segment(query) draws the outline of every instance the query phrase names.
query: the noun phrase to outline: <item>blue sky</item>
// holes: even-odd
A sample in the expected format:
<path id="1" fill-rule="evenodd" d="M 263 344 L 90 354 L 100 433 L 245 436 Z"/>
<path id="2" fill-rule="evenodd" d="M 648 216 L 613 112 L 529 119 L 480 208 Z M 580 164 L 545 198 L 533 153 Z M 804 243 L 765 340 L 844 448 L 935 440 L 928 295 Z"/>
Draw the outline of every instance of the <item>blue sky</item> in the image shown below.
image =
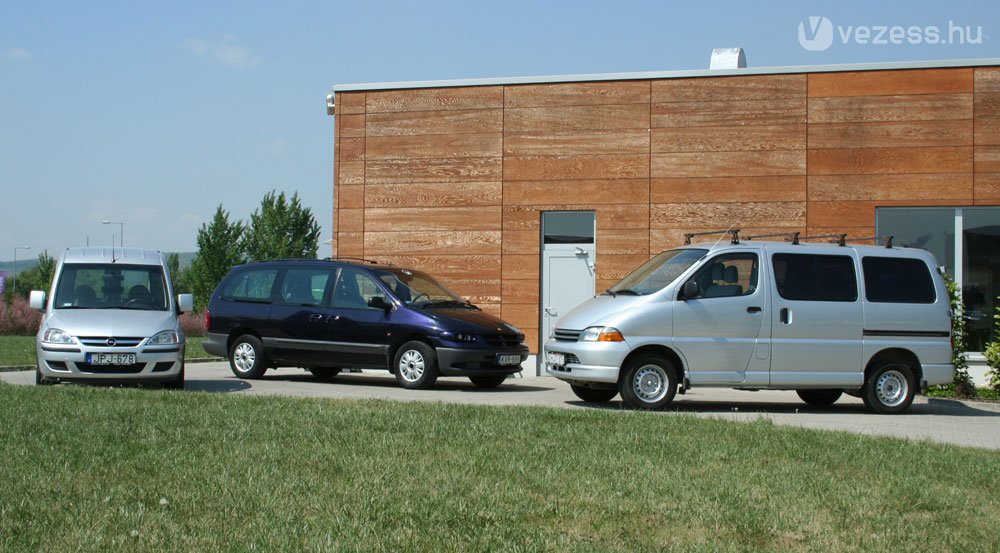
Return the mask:
<path id="1" fill-rule="evenodd" d="M 193 252 L 197 230 L 220 203 L 237 219 L 247 219 L 267 190 L 298 192 L 329 238 L 332 214 L 333 118 L 325 114 L 325 97 L 334 83 L 347 83 L 691 69 L 707 68 L 712 47 L 745 47 L 750 67 L 894 61 L 1000 58 L 1000 4 L 992 2 L 657 2 L 292 2 L 4 2 L 0 12 L 0 259 L 12 259 L 14 246 L 33 246 L 18 258 L 86 243 L 109 246 L 119 226 L 99 224 L 103 218 L 124 222 L 125 245 Z M 798 26 L 811 16 L 825 16 L 835 30 L 832 45 L 824 51 L 808 51 L 798 42 Z M 880 26 L 920 27 L 900 44 L 872 44 Z M 947 36 L 949 24 L 970 30 L 963 43 L 928 44 L 927 26 Z M 857 27 L 871 27 L 871 40 L 858 42 Z"/>

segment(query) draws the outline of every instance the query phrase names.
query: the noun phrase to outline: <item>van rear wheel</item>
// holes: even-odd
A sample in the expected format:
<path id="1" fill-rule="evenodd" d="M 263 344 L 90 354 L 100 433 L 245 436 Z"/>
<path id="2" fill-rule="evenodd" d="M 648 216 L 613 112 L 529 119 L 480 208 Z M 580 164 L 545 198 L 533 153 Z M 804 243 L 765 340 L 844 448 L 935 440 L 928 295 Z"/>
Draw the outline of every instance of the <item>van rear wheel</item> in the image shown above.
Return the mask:
<path id="1" fill-rule="evenodd" d="M 808 405 L 818 407 L 826 407 L 831 405 L 839 399 L 842 394 L 842 390 L 828 389 L 809 389 L 807 390 L 796 390 L 797 395 Z"/>
<path id="2" fill-rule="evenodd" d="M 889 361 L 876 366 L 869 374 L 862 391 L 862 396 L 867 407 L 874 412 L 882 414 L 896 414 L 904 411 L 911 405 L 916 389 L 916 383 L 913 370 L 906 364 L 894 361 Z"/>
<path id="3" fill-rule="evenodd" d="M 595 403 L 603 403 L 609 401 L 619 394 L 618 390 L 613 388 L 609 389 L 601 389 L 585 387 L 586 386 L 571 385 L 572 392 L 580 399 L 586 402 Z"/>
<path id="4" fill-rule="evenodd" d="M 262 342 L 255 335 L 245 334 L 235 340 L 230 350 L 229 360 L 232 372 L 241 379 L 259 379 L 266 372 L 267 368 Z"/>
<path id="5" fill-rule="evenodd" d="M 668 359 L 655 355 L 644 355 L 637 358 L 628 363 L 619 379 L 619 392 L 625 405 L 633 409 L 656 410 L 661 410 L 665 408 L 672 402 L 677 390 L 677 381 L 676 370 L 673 365 Z"/>

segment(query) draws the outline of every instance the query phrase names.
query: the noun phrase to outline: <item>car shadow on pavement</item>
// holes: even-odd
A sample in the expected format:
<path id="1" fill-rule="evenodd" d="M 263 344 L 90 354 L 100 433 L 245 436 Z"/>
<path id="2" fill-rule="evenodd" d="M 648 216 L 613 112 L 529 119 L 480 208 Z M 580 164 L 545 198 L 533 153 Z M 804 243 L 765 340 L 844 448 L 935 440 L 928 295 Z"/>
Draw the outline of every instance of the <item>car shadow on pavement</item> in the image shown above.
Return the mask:
<path id="1" fill-rule="evenodd" d="M 665 412 L 700 414 L 735 414 L 739 413 L 790 414 L 869 415 L 877 415 L 859 403 L 835 404 L 828 407 L 815 407 L 802 404 L 767 402 L 728 402 L 696 400 L 676 400 Z M 912 415 L 938 415 L 976 417 L 1000 417 L 1000 411 L 979 408 L 959 401 L 935 399 L 924 403 L 915 403 L 901 416 Z M 603 403 L 591 403 L 575 400 L 566 403 L 575 406 L 596 409 L 619 410 L 628 410 L 620 400 Z"/>
<path id="2" fill-rule="evenodd" d="M 253 388 L 251 383 L 242 380 L 230 379 L 208 380 L 198 379 L 200 380 L 187 380 L 185 383 L 185 391 L 192 391 L 218 393 L 229 393 L 243 391 Z"/>
<path id="3" fill-rule="evenodd" d="M 265 381 L 307 382 L 320 386 L 339 385 L 402 389 L 394 377 L 388 373 L 384 375 L 357 373 L 342 373 L 332 378 L 326 379 L 319 379 L 308 373 L 277 372 L 265 374 L 260 380 Z M 507 393 L 551 391 L 555 388 L 522 384 L 523 379 L 513 379 L 506 381 L 497 388 L 479 388 L 472 384 L 466 377 L 442 377 L 430 389 L 421 391 L 449 391 L 469 393 Z"/>

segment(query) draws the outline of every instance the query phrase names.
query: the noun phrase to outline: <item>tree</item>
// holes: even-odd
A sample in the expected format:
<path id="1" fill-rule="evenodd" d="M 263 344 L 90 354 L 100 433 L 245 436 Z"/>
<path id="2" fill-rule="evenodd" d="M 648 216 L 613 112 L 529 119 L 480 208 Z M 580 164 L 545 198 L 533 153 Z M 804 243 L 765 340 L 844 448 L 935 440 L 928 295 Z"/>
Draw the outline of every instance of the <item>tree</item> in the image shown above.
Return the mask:
<path id="1" fill-rule="evenodd" d="M 185 275 L 187 282 L 194 296 L 196 310 L 201 311 L 206 307 L 211 294 L 232 266 L 242 263 L 244 259 L 240 246 L 245 227 L 241 221 L 230 222 L 228 214 L 220 203 L 210 224 L 202 224 L 197 236 L 198 251 Z"/>
<path id="2" fill-rule="evenodd" d="M 187 281 L 187 270 L 182 270 L 180 267 L 179 254 L 175 252 L 167 254 L 167 267 L 171 276 L 172 287 L 175 294 L 188 293 L 191 291 Z"/>
<path id="3" fill-rule="evenodd" d="M 55 258 L 49 255 L 46 250 L 38 255 L 38 263 L 33 267 L 19 272 L 12 280 L 16 280 L 17 294 L 18 297 L 27 298 L 32 290 L 42 290 L 47 293 L 50 289 L 53 277 L 55 272 L 56 262 Z M 9 282 L 7 286 L 12 289 L 13 283 Z"/>
<path id="4" fill-rule="evenodd" d="M 284 192 L 276 195 L 274 190 L 264 196 L 260 208 L 252 214 L 242 240 L 243 250 L 250 261 L 287 258 L 316 258 L 320 228 L 308 207 L 303 207 L 296 192 L 288 201 Z"/>

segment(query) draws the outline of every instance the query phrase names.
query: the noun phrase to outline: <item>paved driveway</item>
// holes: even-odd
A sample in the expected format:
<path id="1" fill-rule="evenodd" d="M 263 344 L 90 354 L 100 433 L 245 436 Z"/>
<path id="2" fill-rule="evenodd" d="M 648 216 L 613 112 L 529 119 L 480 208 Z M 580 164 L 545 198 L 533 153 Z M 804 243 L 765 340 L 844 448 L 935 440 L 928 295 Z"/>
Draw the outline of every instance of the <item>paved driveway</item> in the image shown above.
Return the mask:
<path id="1" fill-rule="evenodd" d="M 903 437 L 965 446 L 1000 450 L 1000 404 L 962 402 L 918 397 L 906 414 L 894 416 L 875 415 L 867 412 L 860 399 L 844 396 L 831 408 L 810 408 L 800 401 L 794 392 L 772 391 L 751 392 L 725 389 L 696 388 L 685 395 L 677 395 L 673 412 L 742 421 L 766 418 L 777 424 L 828 430 L 837 430 L 869 435 Z M 230 372 L 227 362 L 188 364 L 186 386 L 188 390 L 220 393 L 366 399 L 386 399 L 404 401 L 434 401 L 490 405 L 525 405 L 585 409 L 619 409 L 620 401 L 602 405 L 587 404 L 578 400 L 567 384 L 552 378 L 516 378 L 493 390 L 478 389 L 462 378 L 441 378 L 433 390 L 406 390 L 399 388 L 388 372 L 344 373 L 329 381 L 317 381 L 304 371 L 297 369 L 270 370 L 262 380 L 240 381 Z M 16 384 L 33 385 L 35 374 L 31 371 L 0 373 L 3 381 Z"/>

